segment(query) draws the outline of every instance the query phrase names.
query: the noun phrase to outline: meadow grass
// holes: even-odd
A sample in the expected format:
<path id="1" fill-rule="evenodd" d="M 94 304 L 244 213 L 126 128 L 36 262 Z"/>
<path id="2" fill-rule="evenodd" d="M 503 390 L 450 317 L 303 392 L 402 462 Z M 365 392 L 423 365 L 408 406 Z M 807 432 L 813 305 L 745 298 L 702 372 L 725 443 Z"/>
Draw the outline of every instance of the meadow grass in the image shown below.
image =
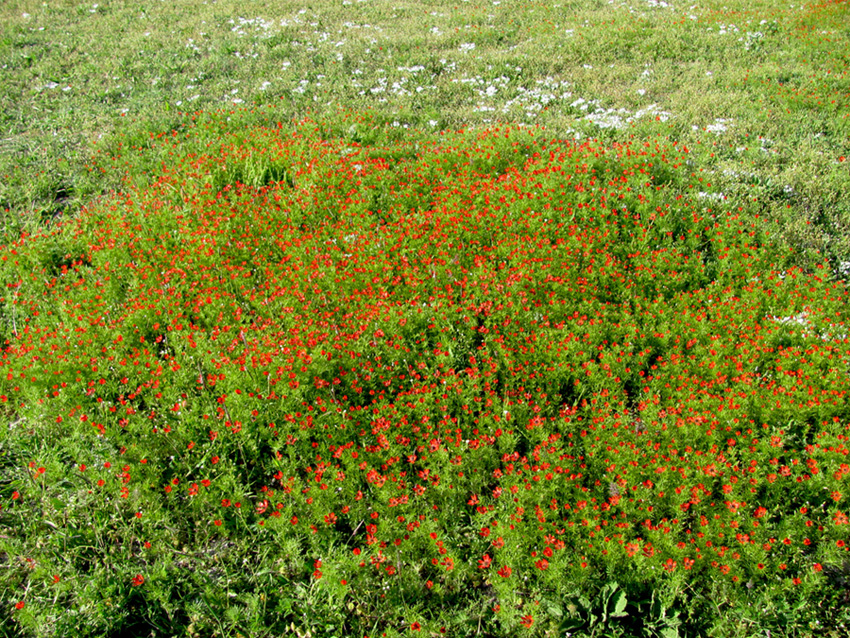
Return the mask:
<path id="1" fill-rule="evenodd" d="M 83 170 L 93 144 L 106 145 L 178 126 L 185 112 L 274 104 L 273 117 L 285 121 L 311 114 L 331 115 L 339 109 L 372 111 L 381 125 L 437 130 L 486 125 L 501 121 L 543 125 L 551 136 L 622 140 L 634 136 L 666 135 L 700 150 L 700 167 L 730 191 L 747 190 L 758 196 L 785 239 L 804 256 L 818 250 L 835 264 L 847 258 L 847 193 L 848 101 L 846 4 L 709 3 L 689 6 L 650 2 L 480 3 L 392 3 L 351 1 L 319 4 L 241 2 L 139 3 L 9 2 L 2 7 L 3 130 L 0 202 L 7 211 L 6 226 L 17 229 L 35 213 L 43 217 L 75 208 L 88 197 L 103 190 L 115 176 L 92 178 Z"/>
<path id="2" fill-rule="evenodd" d="M 848 363 L 846 276 L 850 262 L 850 103 L 848 3 L 486 2 L 210 2 L 5 2 L 0 9 L 0 182 L 3 369 L 0 390 L 5 426 L 0 437 L 0 631 L 9 635 L 237 635 L 842 636 L 848 627 L 847 489 Z"/>

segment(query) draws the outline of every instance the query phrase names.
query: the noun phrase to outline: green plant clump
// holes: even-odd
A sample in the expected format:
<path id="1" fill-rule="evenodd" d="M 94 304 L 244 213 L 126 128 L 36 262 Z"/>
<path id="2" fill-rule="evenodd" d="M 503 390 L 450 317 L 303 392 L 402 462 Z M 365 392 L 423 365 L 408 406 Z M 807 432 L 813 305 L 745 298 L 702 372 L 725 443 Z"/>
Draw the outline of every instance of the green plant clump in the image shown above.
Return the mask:
<path id="1" fill-rule="evenodd" d="M 167 2 L 5 0 L 0 12 L 0 636 L 392 637 L 396 636 L 685 637 L 842 637 L 850 634 L 848 276 L 850 272 L 850 3 L 778 3 L 767 0 L 710 0 L 697 4 L 654 0 L 437 2 L 198 0 Z"/>
<path id="2" fill-rule="evenodd" d="M 179 132 L 153 140 L 148 151 L 170 160 L 141 184 L 131 170 L 122 190 L 0 249 L 2 356 L 0 399 L 7 424 L 0 439 L 3 630 L 12 635 L 394 636 L 403 635 L 743 636 L 767 630 L 773 635 L 841 635 L 847 629 L 848 321 L 847 290 L 824 262 L 811 272 L 787 264 L 751 198 L 711 198 L 689 165 L 690 148 L 666 137 L 614 143 L 551 140 L 542 129 L 509 126 L 450 134 L 410 133 L 401 141 L 366 146 L 334 131 L 374 128 L 366 116 L 257 128 L 235 114 L 188 116 Z M 91 170 L 103 170 L 127 160 L 103 155 Z"/>

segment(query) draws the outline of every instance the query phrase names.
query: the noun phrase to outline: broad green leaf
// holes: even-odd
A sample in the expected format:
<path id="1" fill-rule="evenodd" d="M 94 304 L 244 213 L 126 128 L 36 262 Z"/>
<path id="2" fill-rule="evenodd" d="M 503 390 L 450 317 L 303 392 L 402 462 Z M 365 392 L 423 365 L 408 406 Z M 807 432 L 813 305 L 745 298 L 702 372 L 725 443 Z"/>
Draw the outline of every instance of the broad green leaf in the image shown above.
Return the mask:
<path id="1" fill-rule="evenodd" d="M 679 633 L 677 627 L 668 627 L 670 626 L 662 628 L 659 632 L 662 638 L 679 638 Z"/>
<path id="2" fill-rule="evenodd" d="M 607 607 L 610 600 L 612 596 L 617 590 L 619 586 L 617 582 L 611 582 L 604 586 L 600 593 L 603 601 L 603 606 Z"/>
<path id="3" fill-rule="evenodd" d="M 560 629 L 563 631 L 570 631 L 581 628 L 585 625 L 585 621 L 580 618 L 565 618 L 560 625 Z"/>
<path id="4" fill-rule="evenodd" d="M 625 611 L 627 604 L 627 597 L 623 591 L 619 590 L 612 596 L 613 604 L 613 611 L 609 612 L 611 617 L 623 617 L 629 614 Z"/>

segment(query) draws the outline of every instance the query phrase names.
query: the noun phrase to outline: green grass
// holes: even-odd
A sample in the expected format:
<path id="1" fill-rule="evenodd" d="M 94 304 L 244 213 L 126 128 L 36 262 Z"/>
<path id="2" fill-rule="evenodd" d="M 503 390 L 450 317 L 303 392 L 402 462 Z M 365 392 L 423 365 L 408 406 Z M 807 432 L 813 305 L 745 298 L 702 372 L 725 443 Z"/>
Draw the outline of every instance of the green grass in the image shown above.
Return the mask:
<path id="1" fill-rule="evenodd" d="M 752 190 L 802 261 L 819 252 L 836 263 L 847 259 L 848 172 L 839 159 L 850 151 L 847 3 L 777 7 L 775 3 L 716 3 L 674 8 L 648 3 L 459 3 L 315 3 L 218 2 L 200 3 L 73 3 L 7 2 L 2 9 L 2 153 L 0 203 L 7 210 L 5 226 L 13 231 L 30 220 L 76 210 L 86 199 L 114 185 L 115 176 L 90 176 L 83 170 L 95 144 L 107 148 L 182 124 L 183 112 L 273 104 L 272 118 L 285 122 L 308 114 L 328 116 L 340 110 L 372 110 L 378 122 L 424 129 L 451 129 L 513 120 L 545 126 L 552 137 L 583 136 L 624 141 L 630 136 L 663 134 L 699 149 L 699 166 L 730 190 Z M 587 122 L 587 112 L 571 105 L 580 98 L 606 109 L 626 109 L 620 120 L 649 107 L 670 114 L 659 123 L 649 114 L 617 131 Z M 704 132 L 722 119 L 727 129 L 715 135 Z"/>
<path id="2" fill-rule="evenodd" d="M 850 260 L 850 3 L 729 2 L 677 5 L 654 2 L 255 2 L 7 2 L 0 4 L 0 341 L 0 635 L 317 636 L 367 635 L 704 636 L 843 636 L 847 631 L 846 466 L 850 387 L 845 278 Z"/>

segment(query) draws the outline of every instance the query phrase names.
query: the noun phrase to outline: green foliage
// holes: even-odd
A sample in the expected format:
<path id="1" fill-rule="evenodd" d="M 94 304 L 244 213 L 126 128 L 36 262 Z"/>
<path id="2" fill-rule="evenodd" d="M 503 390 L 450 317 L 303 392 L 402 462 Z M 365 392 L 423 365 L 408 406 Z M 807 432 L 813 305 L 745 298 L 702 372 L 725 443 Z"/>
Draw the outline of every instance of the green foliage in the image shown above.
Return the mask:
<path id="1" fill-rule="evenodd" d="M 581 594 L 574 598 L 568 598 L 566 602 L 567 613 L 559 629 L 571 633 L 577 630 L 582 630 L 588 635 L 624 635 L 625 629 L 620 627 L 617 623 L 629 616 L 627 609 L 628 602 L 626 594 L 616 582 L 608 582 L 598 593 L 592 602 L 585 596 Z M 565 616 L 559 608 L 555 615 Z"/>
<path id="2" fill-rule="evenodd" d="M 377 135 L 381 126 L 359 114 L 325 122 L 228 128 L 240 115 L 187 117 L 171 135 L 154 136 L 130 164 L 124 191 L 94 203 L 77 218 L 23 238 L 0 252 L 5 340 L 0 396 L 10 426 L 2 438 L 4 523 L 14 532 L 3 545 L 11 567 L 2 580 L 14 630 L 40 636 L 46 626 L 81 635 L 176 630 L 204 634 L 291 632 L 326 636 L 409 630 L 541 634 L 679 636 L 746 633 L 748 622 L 726 620 L 756 604 L 776 635 L 814 623 L 836 633 L 846 624 L 842 601 L 844 435 L 847 419 L 846 292 L 841 281 L 786 266 L 781 246 L 771 243 L 756 200 L 695 197 L 689 148 L 661 139 L 632 144 L 560 142 L 524 127 L 416 136 L 366 147 L 352 139 L 352 130 Z M 150 158 L 172 158 L 157 174 Z"/>
<path id="3" fill-rule="evenodd" d="M 0 199 L 4 239 L 0 251 L 0 635 L 303 636 L 398 635 L 589 636 L 845 636 L 848 624 L 847 530 L 848 342 L 848 224 L 847 3 L 778 7 L 772 2 L 614 5 L 600 2 L 463 4 L 459 7 L 357 3 L 276 6 L 273 18 L 243 2 L 77 5 L 20 0 L 0 7 L 0 122 Z"/>
<path id="4" fill-rule="evenodd" d="M 133 173 L 133 181 L 158 173 L 168 154 L 143 160 L 127 151 L 148 145 L 148 134 L 172 133 L 182 113 L 227 108 L 238 124 L 235 108 L 275 106 L 272 122 L 292 122 L 309 113 L 333 120 L 342 109 L 369 110 L 374 128 L 350 124 L 350 140 L 366 146 L 380 139 L 401 139 L 412 129 L 437 131 L 517 121 L 546 126 L 552 136 L 594 138 L 623 143 L 632 136 L 665 134 L 699 152 L 693 159 L 730 188 L 748 188 L 750 175 L 773 182 L 781 198 L 765 193 L 763 214 L 775 224 L 775 236 L 801 252 L 791 258 L 808 267 L 827 256 L 835 268 L 848 259 L 847 212 L 841 204 L 850 185 L 841 158 L 847 157 L 847 118 L 840 112 L 846 91 L 846 7 L 842 2 L 801 8 L 758 3 L 678 7 L 658 3 L 635 6 L 583 3 L 546 7 L 531 3 L 467 6 L 445 12 L 436 6 L 424 14 L 409 7 L 321 4 L 307 8 L 284 2 L 271 17 L 232 0 L 211 5 L 186 3 L 148 7 L 45 5 L 30 1 L 3 4 L 0 56 L 5 69 L 2 111 L 7 132 L 0 141 L 0 196 L 5 236 L 11 238 L 34 223 L 75 214 L 91 197 L 122 188 L 115 171 L 88 170 L 94 146 L 112 155 L 122 169 L 125 161 L 148 164 Z M 277 178 L 293 167 L 277 167 L 264 176 L 265 166 L 227 168 L 215 185 Z M 253 114 L 255 123 L 269 124 L 266 112 Z M 800 194 L 788 201 L 784 189 L 790 185 Z"/>

